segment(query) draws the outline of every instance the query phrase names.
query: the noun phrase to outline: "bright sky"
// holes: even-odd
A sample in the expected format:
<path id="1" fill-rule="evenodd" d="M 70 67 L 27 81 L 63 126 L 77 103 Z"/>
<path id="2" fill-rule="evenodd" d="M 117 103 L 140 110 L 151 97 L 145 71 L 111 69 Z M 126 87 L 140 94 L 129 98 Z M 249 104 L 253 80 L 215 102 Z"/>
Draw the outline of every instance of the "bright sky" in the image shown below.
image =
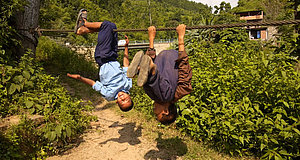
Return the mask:
<path id="1" fill-rule="evenodd" d="M 225 1 L 227 3 L 229 2 L 230 3 L 232 8 L 237 6 L 238 0 L 189 0 L 191 1 L 200 2 L 204 4 L 208 4 L 206 5 L 213 7 L 216 5 L 219 6 L 222 1 Z"/>

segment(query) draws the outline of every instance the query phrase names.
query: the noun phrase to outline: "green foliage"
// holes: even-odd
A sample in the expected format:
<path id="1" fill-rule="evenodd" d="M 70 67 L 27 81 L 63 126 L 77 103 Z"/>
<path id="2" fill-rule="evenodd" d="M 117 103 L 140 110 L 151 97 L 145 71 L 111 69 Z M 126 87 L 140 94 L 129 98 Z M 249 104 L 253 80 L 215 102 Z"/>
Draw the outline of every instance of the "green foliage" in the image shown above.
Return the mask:
<path id="1" fill-rule="evenodd" d="M 153 107 L 153 102 L 149 97 L 144 91 L 143 88 L 138 87 L 136 84 L 136 80 L 134 78 L 133 80 L 133 87 L 130 91 L 131 94 L 130 94 L 134 103 L 134 109 L 135 109 L 142 112 L 143 113 L 150 119 L 151 118 L 154 116 Z"/>
<path id="2" fill-rule="evenodd" d="M 1 117 L 18 114 L 36 114 L 44 116 L 44 125 L 40 126 L 36 126 L 28 120 L 24 120 L 24 124 L 22 123 L 4 133 L 1 138 L 5 138 L 7 143 L 12 143 L 13 148 L 9 147 L 7 153 L 3 155 L 13 159 L 17 157 L 22 159 L 26 159 L 38 156 L 56 151 L 62 147 L 83 132 L 93 118 L 84 113 L 92 109 L 91 105 L 82 105 L 83 101 L 74 99 L 69 95 L 68 95 L 66 90 L 59 84 L 58 79 L 44 73 L 43 68 L 39 65 L 28 55 L 24 55 L 19 63 L 13 66 L 10 64 L 6 64 L 1 61 L 0 68 L 0 89 L 1 87 L 0 97 L 1 101 L 0 108 Z M 1 143 L 0 148 L 4 147 L 5 143 Z"/>
<path id="3" fill-rule="evenodd" d="M 299 96 L 300 80 L 300 75 L 294 70 L 295 60 L 288 54 L 281 52 L 274 54 L 272 49 L 264 48 L 256 41 L 249 41 L 243 38 L 244 32 L 234 34 L 229 33 L 236 29 L 231 29 L 218 32 L 219 37 L 216 43 L 209 43 L 209 47 L 190 39 L 189 47 L 193 47 L 190 51 L 190 63 L 193 69 L 193 80 L 192 78 L 193 91 L 189 96 L 185 97 L 178 103 L 181 113 L 177 121 L 177 125 L 181 130 L 190 135 L 209 144 L 219 150 L 235 155 L 249 155 L 253 154 L 259 156 L 263 159 L 288 159 L 295 158 L 300 156 L 300 150 L 299 146 L 300 142 L 300 114 L 300 100 Z"/>
<path id="4" fill-rule="evenodd" d="M 151 12 L 152 25 L 159 27 L 176 27 L 178 24 L 183 23 L 189 26 L 200 24 L 202 15 L 206 17 L 211 15 L 211 8 L 200 3 L 197 3 L 186 0 L 152 0 L 149 7 L 148 0 L 89 0 L 79 1 L 81 0 L 63 1 L 54 0 L 52 1 L 42 1 L 40 20 L 41 28 L 69 29 L 73 29 L 74 27 L 78 12 L 82 8 L 86 8 L 88 11 L 88 21 L 94 22 L 107 20 L 116 23 L 118 28 L 148 28 L 150 25 L 150 14 Z M 96 36 L 88 35 L 83 40 L 82 36 L 75 36 L 72 32 L 67 35 L 72 44 L 80 44 L 80 42 L 86 41 L 86 44 L 96 43 Z M 149 38 L 146 33 L 127 33 L 131 39 L 140 40 Z M 171 38 L 176 36 L 176 34 L 169 34 L 169 32 L 157 32 L 157 36 L 161 38 Z M 43 33 L 50 35 L 49 33 Z"/>
<path id="5" fill-rule="evenodd" d="M 299 58 L 300 54 L 299 52 L 300 50 L 300 35 L 296 33 L 293 33 L 294 27 L 282 26 L 279 31 L 280 32 L 283 34 L 279 37 L 278 38 L 277 43 L 280 44 L 276 51 L 277 52 L 284 52 L 288 54 L 294 56 L 298 56 Z M 288 32 L 289 31 L 291 32 Z"/>
<path id="6" fill-rule="evenodd" d="M 233 44 L 238 42 L 243 43 L 249 40 L 249 37 L 247 32 L 246 31 L 246 30 L 238 28 L 227 28 L 229 29 L 222 30 L 217 31 L 214 36 L 215 36 L 214 42 L 217 43 L 221 43 L 227 45 L 225 46 L 229 46 Z"/>
<path id="7" fill-rule="evenodd" d="M 63 73 L 77 73 L 83 75 L 81 76 L 89 77 L 94 79 L 98 78 L 96 64 L 86 60 L 85 56 L 70 50 L 69 48 L 61 46 L 54 41 L 47 37 L 40 37 L 39 40 L 39 44 L 36 50 L 36 57 L 38 60 L 43 62 L 45 67 L 50 66 L 55 67 L 55 70 L 60 72 Z"/>
<path id="8" fill-rule="evenodd" d="M 275 20 L 282 19 L 286 12 L 288 12 L 289 9 L 285 9 L 285 6 L 287 6 L 293 3 L 288 0 L 239 0 L 238 5 L 238 6 L 233 9 L 235 13 L 236 12 L 243 12 L 257 10 L 263 10 L 264 12 L 264 19 L 269 20 Z"/>
<path id="9" fill-rule="evenodd" d="M 16 31 L 13 27 L 14 22 L 14 18 L 13 15 L 20 11 L 26 2 L 27 1 L 15 0 L 11 1 L 13 0 L 8 1 L 4 0 L 1 0 L 0 15 L 0 59 L 4 58 L 7 60 L 11 59 L 13 55 L 13 49 L 14 51 L 16 47 L 19 47 L 18 36 Z"/>
<path id="10" fill-rule="evenodd" d="M 43 144 L 45 139 L 41 136 L 40 137 L 37 129 L 36 131 L 36 126 L 35 126 L 33 121 L 29 120 L 26 116 L 24 116 L 21 121 L 19 125 L 14 126 L 7 131 L 2 133 L 0 133 L 1 141 L 1 146 L 0 144 L 1 151 L 0 158 L 3 159 L 29 159 L 33 157 L 47 158 L 44 156 L 47 154 L 41 154 L 37 155 L 36 153 L 38 153 L 42 144 Z"/>

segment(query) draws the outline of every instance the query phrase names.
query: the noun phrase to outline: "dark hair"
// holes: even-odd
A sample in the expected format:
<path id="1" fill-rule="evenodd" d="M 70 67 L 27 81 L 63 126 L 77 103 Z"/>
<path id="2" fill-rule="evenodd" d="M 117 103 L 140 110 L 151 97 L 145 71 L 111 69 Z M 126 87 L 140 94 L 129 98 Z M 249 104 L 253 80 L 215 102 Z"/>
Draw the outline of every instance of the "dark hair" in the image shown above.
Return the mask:
<path id="1" fill-rule="evenodd" d="M 127 107 L 120 106 L 118 103 L 120 109 L 124 112 L 128 112 L 129 111 L 133 108 L 134 104 L 132 100 L 131 101 L 131 105 Z"/>
<path id="2" fill-rule="evenodd" d="M 177 109 L 174 103 L 171 103 L 168 108 L 169 112 L 169 115 L 163 117 L 160 121 L 162 124 L 167 125 L 168 125 L 172 123 L 176 120 L 178 114 L 177 113 Z"/>

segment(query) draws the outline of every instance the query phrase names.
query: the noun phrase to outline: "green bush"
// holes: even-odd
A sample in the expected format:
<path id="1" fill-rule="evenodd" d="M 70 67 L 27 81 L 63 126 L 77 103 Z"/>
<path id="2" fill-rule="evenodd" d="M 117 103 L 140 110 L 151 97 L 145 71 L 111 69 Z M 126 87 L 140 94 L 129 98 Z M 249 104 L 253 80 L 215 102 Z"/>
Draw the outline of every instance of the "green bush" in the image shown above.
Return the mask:
<path id="1" fill-rule="evenodd" d="M 149 96 L 145 93 L 143 88 L 137 86 L 136 83 L 136 79 L 133 79 L 133 87 L 130 91 L 131 94 L 130 94 L 134 103 L 134 109 L 140 111 L 146 115 L 149 119 L 154 116 L 153 107 L 153 102 Z"/>
<path id="2" fill-rule="evenodd" d="M 40 37 L 38 46 L 36 50 L 36 57 L 39 61 L 43 62 L 45 67 L 52 67 L 52 69 L 60 73 L 67 73 L 65 72 L 81 74 L 83 76 L 88 77 L 94 79 L 98 78 L 98 70 L 96 66 L 96 63 L 92 63 L 95 61 L 93 60 L 88 60 L 83 56 L 85 55 L 78 54 L 70 49 L 66 47 L 60 45 L 55 42 L 48 37 Z"/>
<path id="3" fill-rule="evenodd" d="M 16 30 L 14 28 L 14 23 L 15 25 L 14 18 L 13 14 L 14 15 L 22 10 L 24 5 L 28 2 L 27 1 L 15 0 L 9 0 L 11 1 L 4 0 L 0 0 L 1 3 L 0 12 L 0 59 L 4 58 L 7 61 L 15 60 L 17 54 L 13 51 L 16 51 L 16 48 L 20 47 L 19 43 L 20 35 L 18 35 Z"/>
<path id="4" fill-rule="evenodd" d="M 262 50 L 260 44 L 246 39 L 237 41 L 232 41 L 236 37 L 231 37 L 230 40 L 226 39 L 217 43 L 210 43 L 209 46 L 202 46 L 196 41 L 190 44 L 190 61 L 193 71 L 193 77 L 192 81 L 193 91 L 190 95 L 184 98 L 178 103 L 181 111 L 181 114 L 177 121 L 177 126 L 183 131 L 200 140 L 207 142 L 219 150 L 224 151 L 233 155 L 254 154 L 264 159 L 292 159 L 300 156 L 300 91 L 300 75 L 294 70 L 295 60 L 290 55 L 282 52 L 275 55 L 271 49 Z M 221 32 L 226 32 L 229 30 L 225 30 Z"/>
<path id="5" fill-rule="evenodd" d="M 19 63 L 15 64 L 6 64 L 1 61 L 0 68 L 0 97 L 1 101 L 0 106 L 0 114 L 1 118 L 13 115 L 36 114 L 44 116 L 44 125 L 38 126 L 26 119 L 20 124 L 14 128 L 8 130 L 1 134 L 1 138 L 6 139 L 5 143 L 0 144 L 0 148 L 5 148 L 6 154 L 0 156 L 0 159 L 7 159 L 7 157 L 14 159 L 20 156 L 21 159 L 28 159 L 34 157 L 40 157 L 42 153 L 47 155 L 47 153 L 55 152 L 61 148 L 66 144 L 70 143 L 72 139 L 76 138 L 79 134 L 83 133 L 84 129 L 88 126 L 93 117 L 86 114 L 85 112 L 89 111 L 93 108 L 90 105 L 84 104 L 82 100 L 73 99 L 61 85 L 59 84 L 58 79 L 44 73 L 43 68 L 28 55 L 24 55 Z M 12 143 L 15 149 L 4 147 L 6 143 Z"/>

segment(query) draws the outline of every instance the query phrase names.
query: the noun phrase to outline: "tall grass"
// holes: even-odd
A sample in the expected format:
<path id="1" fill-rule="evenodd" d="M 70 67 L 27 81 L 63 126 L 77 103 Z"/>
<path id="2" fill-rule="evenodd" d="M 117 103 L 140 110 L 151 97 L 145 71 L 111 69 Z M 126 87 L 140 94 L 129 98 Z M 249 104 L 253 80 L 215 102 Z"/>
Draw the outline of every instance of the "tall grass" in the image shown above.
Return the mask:
<path id="1" fill-rule="evenodd" d="M 92 61 L 87 60 L 84 55 L 78 54 L 70 49 L 57 43 L 49 38 L 50 37 L 40 37 L 39 40 L 39 44 L 36 51 L 36 58 L 43 63 L 46 68 L 49 67 L 56 72 L 63 73 L 74 73 L 79 74 L 85 77 L 90 77 L 88 78 L 94 79 L 98 78 L 98 70 L 94 62 Z"/>

